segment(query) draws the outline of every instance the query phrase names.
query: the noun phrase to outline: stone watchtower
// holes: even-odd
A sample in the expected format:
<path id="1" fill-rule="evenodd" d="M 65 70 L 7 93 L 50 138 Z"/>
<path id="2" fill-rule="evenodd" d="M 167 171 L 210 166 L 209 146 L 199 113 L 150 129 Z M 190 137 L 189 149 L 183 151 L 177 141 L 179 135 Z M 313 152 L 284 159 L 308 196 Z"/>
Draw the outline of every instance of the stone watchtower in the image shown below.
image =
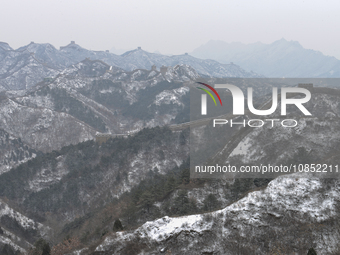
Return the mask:
<path id="1" fill-rule="evenodd" d="M 161 74 L 164 75 L 166 74 L 168 67 L 164 66 L 163 65 L 160 69 Z"/>

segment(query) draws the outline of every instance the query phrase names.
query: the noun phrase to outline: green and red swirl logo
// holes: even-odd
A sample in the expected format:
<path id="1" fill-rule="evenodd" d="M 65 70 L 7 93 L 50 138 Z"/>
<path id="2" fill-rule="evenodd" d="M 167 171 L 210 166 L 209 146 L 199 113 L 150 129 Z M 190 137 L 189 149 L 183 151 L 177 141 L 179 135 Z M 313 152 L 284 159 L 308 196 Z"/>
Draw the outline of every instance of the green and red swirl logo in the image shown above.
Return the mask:
<path id="1" fill-rule="evenodd" d="M 214 92 L 214 93 L 217 97 L 218 98 L 221 105 L 222 107 L 222 102 L 220 97 L 216 90 L 211 86 L 207 84 L 201 82 L 197 82 L 197 83 L 207 87 L 208 88 L 213 92 Z M 216 101 L 214 97 L 211 93 L 211 92 L 206 89 L 199 87 L 197 87 L 197 88 L 202 90 L 208 94 L 213 100 L 216 106 L 217 106 L 217 105 Z"/>

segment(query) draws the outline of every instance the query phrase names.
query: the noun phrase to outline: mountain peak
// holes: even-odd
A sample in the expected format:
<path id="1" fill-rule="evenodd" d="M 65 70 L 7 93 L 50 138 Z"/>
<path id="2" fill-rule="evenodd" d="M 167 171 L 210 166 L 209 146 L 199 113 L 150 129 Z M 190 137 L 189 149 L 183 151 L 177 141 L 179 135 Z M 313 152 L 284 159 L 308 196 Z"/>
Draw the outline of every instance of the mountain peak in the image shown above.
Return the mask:
<path id="1" fill-rule="evenodd" d="M 234 44 L 220 41 L 219 45 L 210 44 L 208 43 L 194 50 L 191 54 L 196 57 L 215 60 L 225 64 L 232 62 L 240 66 L 248 71 L 253 70 L 254 72 L 262 74 L 267 77 L 338 77 L 340 62 L 335 57 L 324 56 L 321 52 L 314 50 L 304 48 L 298 41 L 282 38 L 271 43 L 238 44 Z"/>
<path id="2" fill-rule="evenodd" d="M 137 49 L 131 50 L 126 52 L 121 55 L 122 56 L 126 57 L 127 56 L 132 55 L 130 54 L 143 53 L 150 54 L 149 52 L 142 50 L 142 49 L 141 47 L 137 47 Z"/>
<path id="3" fill-rule="evenodd" d="M 4 49 L 5 50 L 13 50 L 9 45 L 8 43 L 4 42 L 0 42 L 0 47 Z"/>
<path id="4" fill-rule="evenodd" d="M 284 38 L 280 38 L 282 39 L 275 41 L 269 45 L 288 45 L 301 46 L 302 48 L 301 44 L 297 41 L 291 40 L 289 41 Z"/>
<path id="5" fill-rule="evenodd" d="M 27 51 L 31 52 L 35 53 L 47 50 L 52 51 L 56 51 L 56 49 L 52 44 L 48 43 L 36 43 L 32 41 L 27 45 L 21 47 L 16 50 L 20 51 L 29 50 Z"/>
<path id="6" fill-rule="evenodd" d="M 69 48 L 78 49 L 84 49 L 79 45 L 74 42 L 76 41 L 71 41 L 68 45 L 64 46 L 60 46 L 60 50 L 61 50 Z"/>

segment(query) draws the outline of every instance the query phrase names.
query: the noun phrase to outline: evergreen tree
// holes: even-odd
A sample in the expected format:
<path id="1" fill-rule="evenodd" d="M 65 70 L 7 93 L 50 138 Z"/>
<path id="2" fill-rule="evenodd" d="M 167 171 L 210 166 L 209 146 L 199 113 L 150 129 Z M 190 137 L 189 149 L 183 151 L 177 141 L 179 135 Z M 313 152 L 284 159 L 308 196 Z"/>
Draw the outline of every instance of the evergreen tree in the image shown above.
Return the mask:
<path id="1" fill-rule="evenodd" d="M 42 238 L 41 238 L 35 242 L 34 246 L 35 248 L 30 251 L 29 255 L 50 255 L 51 253 L 51 251 L 50 246 L 48 242 Z"/>
<path id="2" fill-rule="evenodd" d="M 152 193 L 151 192 L 147 190 L 148 191 L 145 191 L 142 195 L 140 199 L 141 206 L 145 208 L 146 208 L 148 213 L 150 212 L 150 208 L 151 208 L 154 201 L 154 197 Z"/>
<path id="3" fill-rule="evenodd" d="M 176 214 L 182 215 L 188 213 L 189 209 L 189 203 L 188 194 L 187 190 L 179 190 L 179 191 L 176 198 L 175 197 L 174 205 L 174 209 Z"/>
<path id="4" fill-rule="evenodd" d="M 113 226 L 113 231 L 119 231 L 123 230 L 123 226 L 120 220 L 118 219 L 116 219 Z"/>
<path id="5" fill-rule="evenodd" d="M 180 178 L 181 178 L 182 184 L 188 184 L 190 181 L 190 169 L 188 168 L 186 168 L 182 170 Z"/>
<path id="6" fill-rule="evenodd" d="M 316 250 L 315 252 L 314 248 L 310 248 L 308 251 L 307 255 L 317 255 Z"/>
<path id="7" fill-rule="evenodd" d="M 211 194 L 207 195 L 203 202 L 204 204 L 204 209 L 207 211 L 213 211 L 213 210 L 218 208 L 220 204 L 218 200 L 215 195 L 210 193 Z"/>
<path id="8" fill-rule="evenodd" d="M 15 253 L 13 249 L 10 245 L 6 244 L 2 247 L 0 254 L 3 255 L 15 255 Z"/>
<path id="9" fill-rule="evenodd" d="M 166 193 L 170 192 L 174 190 L 176 186 L 176 180 L 173 175 L 172 175 L 168 177 L 165 185 L 165 193 Z"/>

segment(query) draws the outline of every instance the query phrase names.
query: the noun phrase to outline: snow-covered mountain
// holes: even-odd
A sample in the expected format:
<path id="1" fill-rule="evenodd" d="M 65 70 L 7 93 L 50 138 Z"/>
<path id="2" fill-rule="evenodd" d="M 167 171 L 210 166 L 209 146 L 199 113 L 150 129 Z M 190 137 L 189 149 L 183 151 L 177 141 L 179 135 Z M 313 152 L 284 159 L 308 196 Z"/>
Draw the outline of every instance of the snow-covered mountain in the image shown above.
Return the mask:
<path id="1" fill-rule="evenodd" d="M 222 63 L 228 63 L 232 62 L 241 66 L 248 71 L 253 71 L 262 74 L 267 77 L 340 77 L 340 61 L 334 57 L 324 55 L 318 51 L 303 48 L 297 41 L 289 41 L 282 39 L 269 44 L 264 44 L 259 42 L 251 44 L 233 43 L 228 43 L 221 41 L 210 41 L 206 44 L 194 50 L 191 54 L 196 57 L 204 59 L 213 59 Z"/>
<path id="2" fill-rule="evenodd" d="M 71 222 L 76 219 L 94 211 L 122 196 L 125 192 L 129 191 L 155 169 L 161 174 L 165 174 L 170 170 L 181 165 L 188 158 L 189 146 L 187 132 L 173 132 L 165 127 L 144 130 L 126 139 L 113 139 L 103 145 L 90 141 L 76 145 L 65 147 L 61 150 L 39 156 L 0 176 L 0 194 L 10 199 L 27 212 L 42 217 L 48 212 L 55 218 L 60 218 L 60 225 Z M 82 177 L 74 179 L 75 174 Z M 73 192 L 75 188 L 79 192 Z"/>
<path id="3" fill-rule="evenodd" d="M 339 184 L 336 179 L 320 180 L 317 176 L 301 175 L 282 176 L 275 179 L 220 179 L 212 180 L 190 179 L 189 162 L 189 89 L 196 81 L 205 79 L 208 83 L 227 82 L 225 77 L 258 77 L 253 73 L 248 73 L 233 64 L 223 65 L 211 60 L 200 60 L 189 55 L 165 56 L 136 49 L 119 56 L 106 52 L 89 51 L 73 43 L 58 50 L 48 44 L 31 44 L 16 50 L 1 42 L 0 51 L 4 74 L 8 75 L 2 81 L 4 91 L 0 95 L 0 195 L 0 250 L 5 243 L 17 250 L 26 249 L 42 236 L 53 245 L 70 236 L 79 238 L 83 249 L 76 254 L 233 254 L 304 253 L 312 246 L 323 254 L 339 254 L 338 240 Z M 277 127 L 271 128 L 236 130 L 228 136 L 223 132 L 223 146 L 215 160 L 249 164 L 256 162 L 278 164 L 284 161 L 301 160 L 308 162 L 319 160 L 335 164 L 339 155 L 339 90 L 314 87 L 311 99 L 305 107 L 313 111 L 313 117 L 298 117 L 299 126 L 288 131 Z M 255 78 L 256 88 L 255 95 L 267 94 L 270 87 Z M 95 139 L 99 132 L 109 136 L 125 134 L 102 143 Z M 241 90 L 249 87 L 246 81 L 238 79 Z M 17 81 L 16 90 L 9 91 L 11 79 Z M 18 76 L 33 74 L 21 84 Z M 120 221 L 125 231 L 119 232 L 115 226 Z M 204 125 L 195 123 L 194 128 L 204 130 Z M 266 95 L 261 102 L 269 101 Z"/>
<path id="4" fill-rule="evenodd" d="M 60 47 L 60 53 L 72 60 L 74 64 L 88 58 L 92 60 L 101 60 L 107 63 L 108 64 L 115 66 L 120 67 L 121 57 L 112 53 L 110 53 L 106 51 L 94 51 L 83 48 L 74 42 L 71 42 L 71 43 L 65 46 Z M 68 66 L 63 66 L 66 67 Z"/>
<path id="5" fill-rule="evenodd" d="M 35 58 L 39 60 L 40 62 L 45 64 L 53 68 L 58 69 L 62 69 L 73 64 L 75 60 L 71 59 L 66 56 L 62 52 L 58 50 L 52 45 L 48 43 L 42 44 L 31 42 L 31 43 L 25 46 L 19 48 L 15 51 L 22 52 L 26 51 L 32 54 L 33 53 Z"/>
<path id="6" fill-rule="evenodd" d="M 7 204 L 4 201 L 0 200 L 0 221 L 1 225 L 0 230 L 0 247 L 2 254 L 15 254 L 13 253 L 4 253 L 4 246 L 8 245 L 11 251 L 24 253 L 28 251 L 32 246 L 32 244 L 36 238 L 41 237 L 45 238 L 52 235 L 53 230 L 46 226 L 14 210 Z"/>
<path id="7" fill-rule="evenodd" d="M 24 90 L 29 88 L 35 85 L 46 77 L 53 77 L 57 75 L 60 70 L 54 68 L 43 62 L 35 57 L 34 54 L 26 50 L 18 51 L 9 49 L 9 48 L 0 47 L 0 90 Z"/>
<path id="8" fill-rule="evenodd" d="M 304 105 L 313 113 L 313 117 L 297 117 L 299 113 L 295 112 L 295 118 L 297 125 L 293 130 L 284 128 L 276 123 L 274 127 L 268 126 L 255 130 L 253 130 L 248 133 L 244 132 L 240 137 L 243 138 L 237 146 L 231 151 L 230 156 L 235 158 L 244 164 L 255 164 L 255 162 L 267 162 L 274 165 L 287 164 L 292 159 L 299 159 L 300 162 L 313 160 L 317 162 L 338 154 L 338 147 L 340 143 L 340 134 L 339 129 L 340 123 L 340 119 L 339 90 L 328 89 L 327 93 L 319 93 L 318 88 L 314 88 L 312 95 L 312 99 Z M 269 118 L 278 118 L 278 115 L 274 115 Z"/>
<path id="9" fill-rule="evenodd" d="M 340 202 L 339 198 L 340 192 L 338 180 L 326 180 L 311 176 L 302 176 L 295 174 L 291 176 L 282 176 L 270 182 L 266 189 L 249 193 L 245 197 L 223 209 L 209 213 L 178 217 L 170 217 L 166 216 L 156 220 L 147 222 L 135 230 L 118 232 L 108 235 L 105 239 L 95 250 L 100 254 L 127 254 L 132 251 L 136 254 L 224 254 L 228 255 L 241 254 L 306 254 L 312 246 L 321 254 L 338 254 L 340 250 L 338 241 L 340 237 L 338 231 L 340 214 L 339 207 Z"/>
<path id="10" fill-rule="evenodd" d="M 125 254 L 131 252 L 138 254 L 155 254 L 160 253 L 179 254 L 305 254 L 312 246 L 321 254 L 339 254 L 340 248 L 337 241 L 340 237 L 337 228 L 340 215 L 339 182 L 337 178 L 322 179 L 318 174 L 308 174 L 294 173 L 277 177 L 270 182 L 266 188 L 255 191 L 245 193 L 243 198 L 219 210 L 208 213 L 177 217 L 171 217 L 165 216 L 153 221 L 149 221 L 134 230 L 130 230 L 111 233 L 105 239 L 95 250 L 100 254 Z M 219 164 L 232 161 L 236 165 L 238 161 L 245 165 L 268 164 L 277 165 L 290 162 L 297 164 L 302 163 L 317 163 L 338 164 L 340 135 L 337 130 L 339 126 L 339 90 L 314 88 L 312 98 L 306 107 L 314 113 L 313 117 L 299 117 L 299 125 L 295 128 L 286 129 L 274 127 L 245 130 L 233 134 L 229 141 L 238 136 L 237 143 L 227 143 L 231 148 L 222 148 Z M 237 179 L 224 184 L 230 190 L 241 188 L 242 182 Z M 217 184 L 214 194 L 224 193 L 224 197 L 231 197 L 231 193 L 222 189 Z M 198 200 L 200 196 L 190 193 L 189 199 Z M 248 179 L 243 179 L 243 183 L 249 184 Z M 227 149 L 232 153 L 222 153 Z"/>
<path id="11" fill-rule="evenodd" d="M 1 128 L 12 136 L 19 138 L 30 147 L 42 151 L 49 151 L 53 148 L 57 149 L 72 143 L 78 143 L 92 138 L 95 134 L 95 129 L 75 118 L 71 115 L 64 112 L 59 112 L 46 108 L 25 106 L 9 98 L 0 102 L 0 114 L 1 118 L 0 123 Z"/>
<path id="12" fill-rule="evenodd" d="M 259 77 L 257 73 L 248 72 L 236 65 L 231 65 L 221 64 L 216 61 L 199 59 L 188 55 L 168 56 L 146 52 L 139 48 L 135 50 L 127 52 L 121 55 L 116 55 L 107 51 L 94 51 L 85 49 L 73 42 L 66 46 L 60 47 L 60 51 L 50 44 L 38 44 L 33 42 L 14 51 L 7 43 L 0 42 L 0 90 L 21 90 L 30 88 L 45 78 L 54 78 L 66 68 L 86 59 L 96 60 L 100 60 L 111 66 L 128 71 L 132 71 L 136 69 L 143 69 L 150 70 L 154 64 L 158 69 L 163 66 L 188 65 L 194 68 L 200 75 L 211 77 Z"/>
<path id="13" fill-rule="evenodd" d="M 149 128 L 188 121 L 189 88 L 200 76 L 195 69 L 188 65 L 182 64 L 149 70 L 145 69 L 138 69 L 127 71 L 99 60 L 92 60 L 88 58 L 59 71 L 53 78 L 43 80 L 34 86 L 25 87 L 24 92 L 10 91 L 1 94 L 0 109 L 0 126 L 3 131 L 3 144 L 0 155 L 4 155 L 3 173 L 0 178 L 2 195 L 15 203 L 16 211 L 24 212 L 35 216 L 35 222 L 40 221 L 54 230 L 56 219 L 59 224 L 57 228 L 64 226 L 65 230 L 61 234 L 70 232 L 68 225 L 82 217 L 86 218 L 97 210 L 93 217 L 100 217 L 105 207 L 132 189 L 149 174 L 151 170 L 163 175 L 180 166 L 188 157 L 188 138 L 180 131 L 172 131 L 165 129 L 154 139 L 155 131 L 141 131 L 145 126 Z M 60 63 L 52 61 L 54 55 L 58 60 L 59 53 L 51 46 L 30 44 L 27 48 L 9 52 L 5 54 L 27 54 L 38 63 L 49 60 L 48 67 Z M 96 132 L 118 134 L 135 134 L 125 142 L 126 150 L 122 148 L 124 142 L 116 141 L 103 151 L 94 141 Z M 37 236 L 31 235 L 23 239 L 31 243 L 43 234 L 38 232 Z M 82 174 L 83 183 L 74 182 L 73 175 Z M 83 153 L 89 161 L 83 170 Z M 110 160 L 117 150 L 113 146 L 118 146 L 120 152 Z M 46 239 L 51 240 L 53 234 L 49 234 Z M 10 244 L 13 248 L 20 249 L 14 244 Z M 80 192 L 74 193 L 74 187 Z M 28 49 L 36 52 L 28 53 Z M 76 149 L 72 145 L 81 147 Z"/>
<path id="14" fill-rule="evenodd" d="M 9 45 L 8 43 L 4 42 L 0 42 L 0 47 L 4 50 L 13 50 Z"/>
<path id="15" fill-rule="evenodd" d="M 26 144 L 23 143 L 20 138 L 16 138 L 5 131 L 0 129 L 0 139 L 1 143 L 0 148 L 1 153 L 0 156 L 0 174 L 1 174 L 20 164 L 25 162 L 30 159 L 35 157 L 37 152 Z"/>
<path id="16" fill-rule="evenodd" d="M 260 77 L 258 74 L 244 71 L 243 69 L 236 65 L 229 65 L 221 64 L 216 61 L 210 60 L 204 60 L 193 57 L 187 54 L 171 56 L 168 56 L 155 53 L 150 53 L 143 50 L 139 47 L 137 49 L 126 52 L 119 56 L 108 52 L 98 51 L 89 51 L 74 43 L 72 43 L 64 47 L 61 47 L 60 51 L 70 58 L 80 61 L 86 58 L 89 58 L 93 60 L 101 60 L 113 66 L 119 67 L 125 70 L 130 71 L 137 69 L 143 69 L 150 70 L 154 64 L 157 68 L 164 66 L 172 66 L 184 64 L 193 67 L 199 74 L 211 77 Z"/>
<path id="17" fill-rule="evenodd" d="M 38 151 L 47 152 L 60 149 L 64 146 L 94 139 L 97 132 L 102 133 L 123 134 L 134 133 L 146 127 L 153 127 L 188 121 L 189 112 L 188 107 L 188 84 L 200 77 L 194 69 L 185 65 L 178 65 L 174 67 L 168 67 L 164 73 L 154 70 L 146 70 L 140 69 L 130 72 L 126 72 L 119 68 L 110 66 L 100 60 L 94 61 L 87 59 L 64 70 L 54 79 L 43 82 L 19 95 L 9 92 L 7 97 L 3 92 L 0 103 L 0 127 L 4 132 L 3 136 L 4 146 L 0 147 L 2 164 L 1 171 L 7 171 L 12 167 L 33 157 Z M 21 141 L 15 146 L 10 145 L 9 141 Z"/>
<path id="18" fill-rule="evenodd" d="M 163 55 L 154 53 L 149 53 L 139 48 L 125 53 L 121 55 L 126 63 L 122 68 L 128 70 L 132 70 L 137 68 L 150 69 L 153 64 L 158 68 L 162 67 L 163 65 L 168 66 L 174 66 L 179 64 L 183 64 L 188 65 L 195 69 L 200 75 L 211 77 L 261 77 L 257 74 L 252 72 L 247 72 L 238 66 L 233 64 L 220 64 L 219 62 L 212 60 L 205 60 L 199 59 L 187 54 L 180 55 L 168 56 Z"/>

